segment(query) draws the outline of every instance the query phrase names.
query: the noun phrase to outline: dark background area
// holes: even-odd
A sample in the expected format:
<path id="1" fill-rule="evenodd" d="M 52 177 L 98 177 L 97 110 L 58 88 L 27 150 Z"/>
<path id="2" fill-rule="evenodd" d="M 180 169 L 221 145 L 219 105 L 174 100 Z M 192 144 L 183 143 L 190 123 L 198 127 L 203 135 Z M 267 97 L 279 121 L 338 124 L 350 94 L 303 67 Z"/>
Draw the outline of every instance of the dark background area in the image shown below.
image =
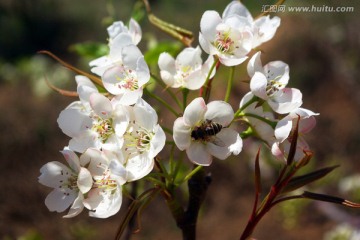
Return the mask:
<path id="1" fill-rule="evenodd" d="M 110 1 L 71 1 L 39 0 L 35 2 L 23 0 L 2 0 L 0 4 L 0 160 L 0 239 L 112 239 L 126 209 L 125 205 L 117 215 L 105 220 L 87 217 L 86 211 L 74 219 L 63 219 L 61 214 L 49 212 L 44 203 L 46 195 L 52 190 L 37 183 L 40 167 L 50 161 L 64 161 L 59 151 L 68 143 L 68 139 L 57 126 L 56 120 L 59 114 L 73 99 L 62 96 L 48 89 L 44 82 L 44 75 L 58 86 L 74 90 L 74 74 L 65 69 L 48 57 L 35 53 L 40 50 L 49 50 L 75 66 L 88 71 L 87 63 L 71 50 L 71 44 L 91 41 L 105 43 L 107 38 L 106 28 L 114 15 L 117 20 L 128 21 L 135 1 L 126 0 Z M 360 154 L 360 69 L 360 38 L 359 3 L 355 0 L 350 1 L 316 1 L 316 6 L 353 6 L 355 10 L 349 13 L 328 13 L 324 12 L 310 13 L 279 13 L 282 23 L 273 40 L 261 46 L 263 63 L 276 60 L 282 60 L 290 65 L 290 86 L 298 88 L 303 92 L 304 107 L 319 113 L 317 127 L 306 137 L 316 155 L 307 170 L 337 164 L 342 165 L 320 183 L 311 185 L 312 189 L 358 200 L 354 195 L 345 196 L 338 190 L 338 184 L 343 178 L 360 172 L 359 158 Z M 254 190 L 252 164 L 259 142 L 250 139 L 245 141 L 244 151 L 238 156 L 222 161 L 215 160 L 208 171 L 212 173 L 212 183 L 199 218 L 198 239 L 238 239 L 251 211 Z M 301 199 L 279 207 L 270 212 L 259 225 L 254 235 L 258 239 L 294 240 L 307 239 L 323 239 L 324 234 L 338 224 L 341 219 L 328 217 L 330 206 L 316 204 Z M 229 1 L 221 0 L 179 1 L 155 0 L 150 3 L 157 16 L 194 31 L 196 47 L 201 16 L 204 11 L 212 9 L 222 12 Z M 162 198 L 158 196 L 143 213 L 141 231 L 132 239 L 181 239 L 180 234 Z M 237 108 L 242 95 L 248 91 L 248 86 L 240 81 L 248 78 L 245 63 L 234 73 L 239 82 L 233 92 L 231 102 L 233 109 Z M 170 38 L 152 26 L 145 18 L 141 23 L 143 31 L 143 39 L 140 46 L 145 53 L 149 39 L 156 35 L 159 42 Z M 226 80 L 227 68 L 221 68 L 212 99 L 224 98 L 225 86 L 221 81 Z M 277 170 L 264 164 L 262 168 L 264 193 L 274 180 Z M 260 13 L 262 4 L 272 3 L 268 1 L 249 1 L 244 1 L 254 16 Z M 347 211 L 343 208 L 337 208 L 353 220 L 354 227 L 359 228 L 360 210 Z M 288 6 L 311 6 L 311 1 L 289 0 L 284 3 Z M 164 109 L 159 118 L 166 126 L 173 126 Z"/>

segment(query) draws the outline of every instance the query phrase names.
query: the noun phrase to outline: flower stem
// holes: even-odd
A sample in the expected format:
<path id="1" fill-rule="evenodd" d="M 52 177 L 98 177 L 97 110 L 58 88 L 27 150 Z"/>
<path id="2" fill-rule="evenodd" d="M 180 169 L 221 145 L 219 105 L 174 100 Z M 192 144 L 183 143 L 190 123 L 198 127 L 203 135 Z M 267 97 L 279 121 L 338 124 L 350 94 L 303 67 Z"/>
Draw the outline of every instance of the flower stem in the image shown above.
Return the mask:
<path id="1" fill-rule="evenodd" d="M 177 117 L 179 117 L 179 114 L 174 110 L 170 104 L 169 104 L 164 100 L 158 96 L 152 93 L 145 88 L 144 90 L 146 94 L 147 94 L 151 97 L 155 99 L 162 104 Z"/>
<path id="2" fill-rule="evenodd" d="M 274 130 L 275 128 L 277 123 L 267 119 L 258 115 L 250 113 L 241 113 L 243 114 L 239 115 L 239 117 L 242 116 L 246 116 L 255 118 L 264 122 L 271 126 Z"/>
<path id="3" fill-rule="evenodd" d="M 200 170 L 201 170 L 203 166 L 199 166 L 201 165 L 198 166 L 192 170 L 189 174 L 185 176 L 184 180 L 183 180 L 184 182 L 187 181 L 195 174 Z"/>
<path id="4" fill-rule="evenodd" d="M 187 105 L 187 98 L 189 91 L 189 89 L 185 88 L 182 89 L 183 99 L 183 110 L 184 112 Z"/>
<path id="5" fill-rule="evenodd" d="M 173 93 L 169 87 L 167 87 L 165 83 L 156 76 L 154 74 L 150 73 L 152 78 L 154 79 L 156 83 L 160 84 L 163 89 L 167 92 L 180 108 L 181 108 L 181 104 L 177 96 Z"/>
<path id="6" fill-rule="evenodd" d="M 209 98 L 210 94 L 211 86 L 211 80 L 213 79 L 210 79 L 211 73 L 213 72 L 214 68 L 218 66 L 219 61 L 218 57 L 214 62 L 209 71 L 205 82 L 203 86 L 200 90 L 200 96 L 202 96 L 205 100 L 205 102 L 207 102 Z"/>
<path id="7" fill-rule="evenodd" d="M 234 119 L 240 115 L 244 109 L 245 109 L 250 105 L 255 102 L 258 101 L 259 98 L 255 96 L 254 96 L 240 108 L 238 109 L 234 115 Z"/>
<path id="8" fill-rule="evenodd" d="M 229 102 L 230 95 L 233 83 L 235 68 L 233 65 L 231 68 L 230 66 L 230 72 L 228 80 L 226 94 L 224 100 L 225 102 Z"/>

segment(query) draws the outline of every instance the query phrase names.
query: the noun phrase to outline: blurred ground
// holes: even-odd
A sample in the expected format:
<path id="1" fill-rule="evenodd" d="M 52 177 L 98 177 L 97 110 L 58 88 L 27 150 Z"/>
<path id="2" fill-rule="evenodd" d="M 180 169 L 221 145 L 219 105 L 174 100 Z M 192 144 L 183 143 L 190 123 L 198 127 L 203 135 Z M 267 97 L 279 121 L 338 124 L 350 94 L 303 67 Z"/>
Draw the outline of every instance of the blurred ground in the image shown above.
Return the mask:
<path id="1" fill-rule="evenodd" d="M 32 75 L 41 62 L 25 67 L 23 62 L 39 50 L 48 49 L 72 63 L 87 67 L 82 62 L 78 62 L 73 53 L 69 53 L 68 45 L 88 40 L 106 41 L 106 33 L 101 21 L 107 14 L 104 0 L 90 6 L 86 0 L 76 1 L 63 1 L 61 5 L 55 1 L 39 1 L 35 4 L 30 4 L 25 1 L 3 1 L 0 5 L 0 27 L 2 31 L 0 38 L 0 127 L 0 182 L 2 182 L 0 202 L 0 239 L 15 239 L 24 235 L 36 237 L 26 239 L 113 239 L 125 209 L 112 218 L 104 220 L 88 218 L 85 213 L 73 219 L 62 219 L 62 214 L 50 213 L 44 205 L 44 199 L 50 190 L 37 183 L 40 167 L 49 161 L 64 161 L 59 151 L 68 143 L 68 138 L 62 134 L 56 122 L 59 112 L 73 100 L 54 93 L 47 95 L 36 95 Z M 336 164 L 342 164 L 320 187 L 327 193 L 337 194 L 337 184 L 340 178 L 359 172 L 360 140 L 360 93 L 359 69 L 360 59 L 359 4 L 354 1 L 346 1 L 347 6 L 355 6 L 355 13 L 288 13 L 278 14 L 283 21 L 273 41 L 263 45 L 262 63 L 275 60 L 286 61 L 290 67 L 290 86 L 299 88 L 303 92 L 304 106 L 320 114 L 317 127 L 307 138 L 315 153 L 314 166 L 321 167 Z M 250 163 L 256 150 L 241 153 L 239 157 L 215 162 L 209 169 L 213 179 L 199 219 L 198 239 L 238 239 L 250 213 L 253 196 L 252 172 Z M 301 200 L 300 204 L 272 210 L 260 224 L 254 235 L 257 239 L 285 240 L 319 239 L 337 223 L 331 220 L 313 204 Z M 223 10 L 228 1 L 166 1 L 153 1 L 153 10 L 161 16 L 193 30 L 196 36 L 201 15 L 207 9 Z M 182 237 L 160 196 L 144 212 L 141 232 L 131 238 L 137 240 L 154 239 L 158 240 L 177 239 Z M 113 1 L 121 20 L 126 20 L 132 5 L 130 1 Z M 231 100 L 232 106 L 236 108 L 242 95 L 249 90 L 247 84 L 239 84 Z M 47 75 L 54 81 L 57 76 L 73 78 L 55 69 Z M 264 188 L 268 187 L 272 181 L 273 170 L 264 181 Z M 247 77 L 243 70 L 238 70 L 235 77 L 242 80 Z M 144 33 L 155 30 L 145 21 Z M 246 146 L 257 148 L 257 144 L 247 139 Z M 261 5 L 253 5 L 251 11 L 258 13 Z M 360 210 L 353 210 L 353 217 L 360 218 Z M 300 5 L 300 1 L 290 0 L 286 3 Z M 212 97 L 223 96 L 221 92 L 215 92 Z M 74 86 L 72 82 L 62 85 L 70 88 Z M 167 121 L 167 116 L 161 116 L 162 121 Z"/>

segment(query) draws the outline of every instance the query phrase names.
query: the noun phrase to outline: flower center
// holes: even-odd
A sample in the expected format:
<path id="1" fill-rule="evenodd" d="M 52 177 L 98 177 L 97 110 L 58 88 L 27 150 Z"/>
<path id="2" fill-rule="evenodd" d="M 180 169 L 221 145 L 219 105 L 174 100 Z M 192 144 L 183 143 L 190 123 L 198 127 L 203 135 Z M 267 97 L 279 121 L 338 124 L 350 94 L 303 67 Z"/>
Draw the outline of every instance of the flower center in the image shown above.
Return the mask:
<path id="1" fill-rule="evenodd" d="M 110 170 L 100 164 L 99 167 L 101 168 L 105 168 L 105 170 L 102 176 L 98 177 L 95 181 L 94 185 L 98 188 L 102 189 L 103 190 L 112 192 L 116 191 L 117 187 L 117 181 L 111 178 L 111 174 Z"/>
<path id="2" fill-rule="evenodd" d="M 233 46 L 234 42 L 230 36 L 230 30 L 223 32 L 217 32 L 216 38 L 214 44 L 214 45 L 220 52 L 225 53 L 231 54 L 233 49 Z"/>
<path id="3" fill-rule="evenodd" d="M 105 143 L 108 138 L 114 133 L 114 130 L 112 126 L 112 120 L 111 118 L 107 119 L 103 119 L 97 115 L 92 118 L 96 121 L 94 122 L 92 129 L 93 131 L 97 132 L 99 137 L 98 138 L 103 142 L 101 143 Z"/>
<path id="4" fill-rule="evenodd" d="M 137 125 L 135 121 L 133 121 L 133 126 L 130 126 L 128 131 L 124 134 L 125 144 L 124 142 L 125 149 L 124 149 L 127 154 L 126 159 L 130 158 L 130 157 L 135 155 L 139 155 L 149 150 L 151 141 L 154 135 L 154 133 L 149 131 L 141 126 Z"/>
<path id="5" fill-rule="evenodd" d="M 78 176 L 72 173 L 67 171 L 61 170 L 61 175 L 66 177 L 68 178 L 64 181 L 65 180 L 59 180 L 59 188 L 68 188 L 68 189 L 77 191 L 78 189 L 77 180 Z"/>
<path id="6" fill-rule="evenodd" d="M 121 74 L 116 76 L 116 78 L 119 82 L 117 83 L 117 87 L 127 89 L 133 91 L 138 89 L 139 88 L 138 81 L 136 73 L 132 70 L 124 67 L 123 65 Z"/>
<path id="7" fill-rule="evenodd" d="M 277 76 L 273 79 L 271 79 L 273 76 L 269 69 L 267 76 L 267 81 L 266 92 L 268 96 L 272 96 L 281 89 L 284 85 L 277 80 L 283 76 Z"/>
<path id="8" fill-rule="evenodd" d="M 183 86 L 186 78 L 188 77 L 193 69 L 191 66 L 187 65 L 183 66 L 178 67 L 177 72 L 176 76 L 175 74 L 175 79 L 176 83 Z"/>

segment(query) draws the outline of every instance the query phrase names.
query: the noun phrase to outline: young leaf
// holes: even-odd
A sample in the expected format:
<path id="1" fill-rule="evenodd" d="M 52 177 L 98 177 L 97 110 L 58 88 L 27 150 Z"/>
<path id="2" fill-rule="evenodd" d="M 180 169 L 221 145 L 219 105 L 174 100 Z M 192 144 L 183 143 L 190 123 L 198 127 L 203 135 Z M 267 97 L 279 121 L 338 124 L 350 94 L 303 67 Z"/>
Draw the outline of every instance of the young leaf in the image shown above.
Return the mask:
<path id="1" fill-rule="evenodd" d="M 284 188 L 283 187 L 282 193 L 284 193 L 292 191 L 297 189 L 324 177 L 325 176 L 339 166 L 337 165 L 335 166 L 334 166 L 323 168 L 313 172 L 303 175 L 292 178 Z"/>

